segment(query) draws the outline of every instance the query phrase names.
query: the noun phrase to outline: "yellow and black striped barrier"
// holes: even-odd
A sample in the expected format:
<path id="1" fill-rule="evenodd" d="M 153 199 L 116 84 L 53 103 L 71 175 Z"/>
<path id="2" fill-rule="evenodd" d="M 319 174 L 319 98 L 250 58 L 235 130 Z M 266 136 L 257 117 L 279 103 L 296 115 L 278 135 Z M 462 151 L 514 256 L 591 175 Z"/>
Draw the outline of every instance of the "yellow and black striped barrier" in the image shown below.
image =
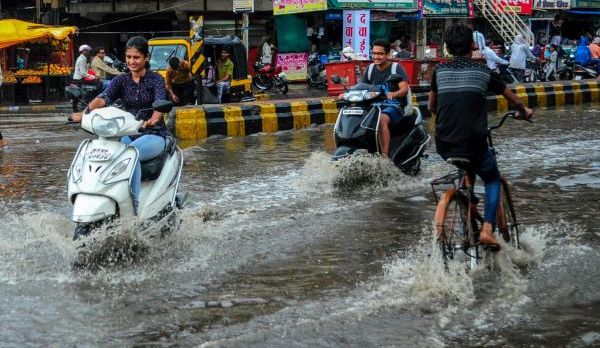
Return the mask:
<path id="1" fill-rule="evenodd" d="M 193 106 L 177 108 L 175 112 L 175 134 L 181 140 L 193 140 L 206 138 L 213 135 L 236 136 L 243 136 L 261 132 L 271 133 L 286 130 L 307 128 L 312 124 L 334 123 L 341 108 L 346 103 L 332 98 L 282 101 L 273 102 L 261 101 L 251 103 L 208 106 Z M 513 90 L 527 106 L 535 108 L 542 107 L 561 107 L 565 105 L 571 105 L 600 102 L 600 84 L 594 80 L 583 80 L 581 81 L 566 81 L 518 85 L 512 86 Z M 488 112 L 502 112 L 508 110 L 508 104 L 503 97 L 490 95 L 487 100 L 486 108 Z M 418 106 L 423 114 L 427 115 L 428 92 L 413 93 L 413 104 Z"/>

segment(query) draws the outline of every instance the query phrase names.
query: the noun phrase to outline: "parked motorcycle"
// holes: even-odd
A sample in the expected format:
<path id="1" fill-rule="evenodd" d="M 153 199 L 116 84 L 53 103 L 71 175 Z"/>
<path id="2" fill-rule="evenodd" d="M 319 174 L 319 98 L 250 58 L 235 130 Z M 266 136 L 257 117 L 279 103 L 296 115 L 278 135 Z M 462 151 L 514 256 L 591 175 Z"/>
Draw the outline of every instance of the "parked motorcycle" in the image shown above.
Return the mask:
<path id="1" fill-rule="evenodd" d="M 274 87 L 280 90 L 281 94 L 287 94 L 289 89 L 288 82 L 286 78 L 285 79 L 285 74 L 280 66 L 274 66 L 270 64 L 264 64 L 258 60 L 254 65 L 255 75 L 252 79 L 252 82 L 255 87 L 263 91 L 266 91 Z"/>
<path id="2" fill-rule="evenodd" d="M 497 69 L 498 72 L 502 79 L 504 83 L 509 84 L 514 84 L 519 83 L 519 80 L 514 72 L 508 65 L 498 64 Z"/>
<path id="3" fill-rule="evenodd" d="M 569 57 L 565 59 L 565 61 L 558 68 L 556 74 L 559 78 L 559 80 L 573 80 L 575 75 L 575 63 L 573 57 Z"/>
<path id="4" fill-rule="evenodd" d="M 595 66 L 587 65 L 583 65 L 575 63 L 573 67 L 574 71 L 574 80 L 590 79 L 594 79 L 598 77 L 598 74 L 595 68 Z"/>
<path id="5" fill-rule="evenodd" d="M 344 93 L 342 99 L 348 101 L 351 105 L 343 107 L 340 111 L 334 127 L 334 138 L 336 150 L 332 158 L 335 160 L 350 156 L 362 150 L 372 153 L 380 153 L 379 134 L 379 122 L 383 105 L 386 99 L 386 95 L 381 87 L 359 82 Z M 420 170 L 421 160 L 424 156 L 424 152 L 429 146 L 431 139 L 423 127 L 423 120 L 419 109 L 410 105 L 405 108 L 405 114 L 398 123 L 390 128 L 391 133 L 389 159 L 404 173 L 408 175 L 416 175 Z M 401 76 L 392 73 L 387 82 L 390 87 L 390 92 L 397 88 Z M 341 78 L 335 74 L 332 79 L 332 83 L 341 84 Z"/>
<path id="6" fill-rule="evenodd" d="M 118 59 L 115 55 L 111 54 L 106 54 L 103 60 L 110 67 L 114 68 L 122 72 L 128 72 L 128 68 L 125 62 L 122 61 Z"/>
<path id="7" fill-rule="evenodd" d="M 183 199 L 177 196 L 183 163 L 183 155 L 172 136 L 167 136 L 165 149 L 156 157 L 141 163 L 142 181 L 140 189 L 137 217 L 134 210 L 134 198 L 131 192 L 130 183 L 138 157 L 138 150 L 120 142 L 121 136 L 138 135 L 143 122 L 134 115 L 116 107 L 110 106 L 94 110 L 82 117 L 80 128 L 98 137 L 94 139 L 85 139 L 80 145 L 71 164 L 67 175 L 68 181 L 68 200 L 73 205 L 72 220 L 76 225 L 73 235 L 74 240 L 88 235 L 101 226 L 110 225 L 115 219 L 125 219 L 125 221 L 141 221 L 136 226 L 142 234 L 146 234 L 176 227 L 176 210 L 182 207 Z M 168 101 L 158 101 L 153 104 L 152 110 L 167 113 L 172 109 L 173 104 Z M 81 91 L 75 86 L 67 86 L 64 93 L 73 100 L 81 100 Z"/>
<path id="8" fill-rule="evenodd" d="M 327 89 L 327 79 L 326 75 L 325 66 L 321 62 L 319 55 L 317 53 L 313 53 L 308 57 L 307 76 L 307 80 L 308 86 L 312 88 L 323 89 Z"/>

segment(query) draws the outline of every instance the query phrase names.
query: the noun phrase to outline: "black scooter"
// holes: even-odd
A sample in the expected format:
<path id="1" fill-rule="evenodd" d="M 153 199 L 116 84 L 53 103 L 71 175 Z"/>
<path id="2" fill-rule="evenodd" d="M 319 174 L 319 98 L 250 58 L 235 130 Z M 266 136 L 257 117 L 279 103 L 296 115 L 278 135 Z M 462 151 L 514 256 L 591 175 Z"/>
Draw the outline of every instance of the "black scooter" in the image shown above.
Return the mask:
<path id="1" fill-rule="evenodd" d="M 374 154 L 380 152 L 379 135 L 379 121 L 383 104 L 386 98 L 381 87 L 363 83 L 359 83 L 345 92 L 342 99 L 348 101 L 350 105 L 343 107 L 340 111 L 334 127 L 334 137 L 336 149 L 332 159 L 336 160 L 353 155 L 361 150 Z M 408 175 L 416 175 L 420 170 L 421 158 L 425 157 L 424 152 L 428 147 L 432 139 L 423 128 L 423 121 L 420 111 L 415 107 L 407 107 L 404 115 L 399 122 L 390 129 L 391 136 L 389 157 L 402 172 Z M 391 91 L 396 91 L 401 80 L 401 75 L 393 74 L 386 80 Z M 340 76 L 334 75 L 331 81 L 336 84 L 341 84 Z M 412 100 L 408 95 L 408 101 Z"/>
<path id="2" fill-rule="evenodd" d="M 308 57 L 307 74 L 307 83 L 309 87 L 319 89 L 327 89 L 327 80 L 326 76 L 325 67 L 321 62 L 318 53 L 313 53 Z"/>

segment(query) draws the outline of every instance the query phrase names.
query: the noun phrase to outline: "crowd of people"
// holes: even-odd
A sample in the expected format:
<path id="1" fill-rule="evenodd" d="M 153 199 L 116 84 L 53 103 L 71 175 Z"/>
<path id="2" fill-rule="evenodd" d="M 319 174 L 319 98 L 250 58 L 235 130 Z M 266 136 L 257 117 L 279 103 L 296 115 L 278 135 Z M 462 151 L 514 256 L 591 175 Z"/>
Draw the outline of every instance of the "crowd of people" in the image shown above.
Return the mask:
<path id="1" fill-rule="evenodd" d="M 112 62 L 112 59 L 106 59 L 106 50 L 102 47 L 93 48 L 86 44 L 79 46 L 79 55 L 74 66 L 72 78 L 72 83 L 77 85 L 86 84 L 97 85 L 101 91 L 105 91 L 115 77 L 125 73 L 110 65 L 106 61 Z M 169 60 L 164 80 L 168 98 L 177 106 L 191 105 L 195 103 L 195 95 L 196 87 L 192 74 L 190 62 L 172 56 Z M 216 65 L 216 78 L 210 82 L 211 86 L 214 82 L 217 102 L 222 102 L 230 89 L 234 66 L 230 58 L 231 52 L 230 47 L 221 47 L 220 55 Z"/>

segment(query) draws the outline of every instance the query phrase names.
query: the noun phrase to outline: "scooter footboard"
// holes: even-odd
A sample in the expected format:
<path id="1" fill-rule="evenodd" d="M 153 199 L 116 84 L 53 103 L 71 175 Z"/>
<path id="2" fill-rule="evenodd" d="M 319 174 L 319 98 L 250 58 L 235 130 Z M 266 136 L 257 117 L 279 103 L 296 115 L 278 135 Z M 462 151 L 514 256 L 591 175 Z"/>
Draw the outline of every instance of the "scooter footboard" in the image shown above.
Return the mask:
<path id="1" fill-rule="evenodd" d="M 110 198 L 105 196 L 95 195 L 81 193 L 76 196 L 73 206 L 73 210 L 72 221 L 80 223 L 87 223 L 99 221 L 116 215 L 116 202 Z"/>

